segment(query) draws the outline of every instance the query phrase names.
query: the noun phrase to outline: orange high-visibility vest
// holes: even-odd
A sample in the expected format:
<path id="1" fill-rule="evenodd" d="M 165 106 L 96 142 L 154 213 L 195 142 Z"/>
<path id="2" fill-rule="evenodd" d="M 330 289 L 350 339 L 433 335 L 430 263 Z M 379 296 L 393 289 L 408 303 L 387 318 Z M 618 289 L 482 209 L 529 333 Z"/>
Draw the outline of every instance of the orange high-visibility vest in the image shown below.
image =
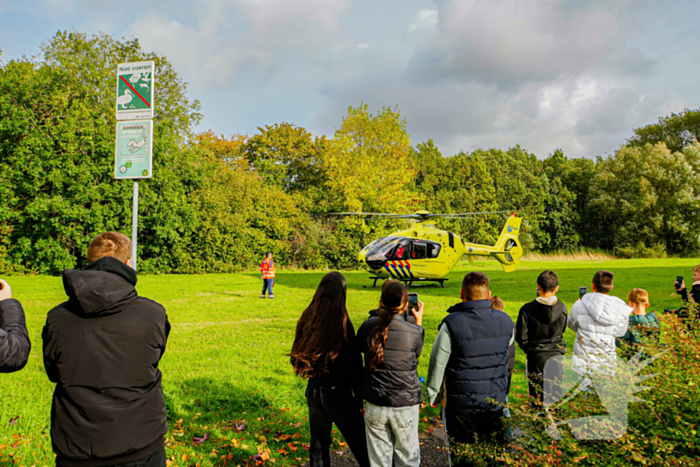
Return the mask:
<path id="1" fill-rule="evenodd" d="M 270 279 L 275 278 L 275 269 L 274 262 L 270 259 L 266 259 L 261 263 L 260 270 L 263 275 L 263 279 Z"/>

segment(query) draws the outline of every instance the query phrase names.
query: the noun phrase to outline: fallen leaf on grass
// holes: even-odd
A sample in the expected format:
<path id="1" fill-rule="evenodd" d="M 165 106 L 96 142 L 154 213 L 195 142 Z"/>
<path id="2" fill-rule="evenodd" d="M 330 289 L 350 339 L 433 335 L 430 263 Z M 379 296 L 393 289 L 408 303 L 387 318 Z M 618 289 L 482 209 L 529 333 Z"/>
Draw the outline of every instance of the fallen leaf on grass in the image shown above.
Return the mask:
<path id="1" fill-rule="evenodd" d="M 183 462 L 186 462 L 190 460 L 190 456 L 187 454 L 183 454 L 182 459 Z"/>
<path id="2" fill-rule="evenodd" d="M 18 421 L 20 418 L 20 416 L 16 416 L 12 418 L 11 418 L 8 423 L 10 425 L 16 425 Z"/>
<path id="3" fill-rule="evenodd" d="M 234 422 L 235 428 L 239 432 L 244 430 L 246 427 L 246 422 L 244 419 L 239 425 L 238 421 L 236 422 Z"/>
<path id="4" fill-rule="evenodd" d="M 295 452 L 299 449 L 298 448 L 294 443 L 288 443 L 287 446 L 291 450 Z"/>
<path id="5" fill-rule="evenodd" d="M 197 445 L 198 446 L 208 440 L 209 436 L 206 432 L 203 437 L 199 438 L 200 437 L 194 437 L 193 440 L 193 444 Z"/>
<path id="6" fill-rule="evenodd" d="M 289 441 L 292 438 L 291 435 L 284 434 L 279 436 L 279 440 L 283 442 Z"/>

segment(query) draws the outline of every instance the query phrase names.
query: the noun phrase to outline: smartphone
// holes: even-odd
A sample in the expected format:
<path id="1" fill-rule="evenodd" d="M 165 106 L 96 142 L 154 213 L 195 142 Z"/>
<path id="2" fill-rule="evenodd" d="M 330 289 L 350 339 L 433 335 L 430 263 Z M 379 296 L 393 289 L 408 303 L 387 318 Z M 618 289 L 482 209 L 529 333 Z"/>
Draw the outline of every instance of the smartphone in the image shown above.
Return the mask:
<path id="1" fill-rule="evenodd" d="M 412 308 L 417 310 L 418 308 L 418 294 L 416 293 L 410 293 L 408 294 L 409 298 L 409 309 Z"/>
<path id="2" fill-rule="evenodd" d="M 681 283 L 682 284 L 684 279 L 683 276 L 677 276 L 677 278 L 675 284 L 675 288 L 678 289 L 681 287 Z"/>
<path id="3" fill-rule="evenodd" d="M 587 292 L 587 287 L 584 286 L 579 288 L 579 299 L 583 297 Z"/>

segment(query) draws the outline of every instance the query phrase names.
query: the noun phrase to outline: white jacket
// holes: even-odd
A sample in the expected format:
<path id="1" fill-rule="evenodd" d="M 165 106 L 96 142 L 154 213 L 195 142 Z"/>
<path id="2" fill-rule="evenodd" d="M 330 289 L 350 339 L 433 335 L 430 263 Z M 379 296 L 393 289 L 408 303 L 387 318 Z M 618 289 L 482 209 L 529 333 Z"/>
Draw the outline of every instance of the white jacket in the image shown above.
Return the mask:
<path id="1" fill-rule="evenodd" d="M 614 374 L 616 363 L 616 351 L 615 338 L 623 336 L 627 331 L 629 319 L 632 309 L 620 298 L 599 293 L 588 293 L 579 301 L 575 302 L 568 317 L 567 324 L 570 329 L 577 332 L 572 363 L 573 369 L 582 375 L 592 371 L 605 371 Z"/>

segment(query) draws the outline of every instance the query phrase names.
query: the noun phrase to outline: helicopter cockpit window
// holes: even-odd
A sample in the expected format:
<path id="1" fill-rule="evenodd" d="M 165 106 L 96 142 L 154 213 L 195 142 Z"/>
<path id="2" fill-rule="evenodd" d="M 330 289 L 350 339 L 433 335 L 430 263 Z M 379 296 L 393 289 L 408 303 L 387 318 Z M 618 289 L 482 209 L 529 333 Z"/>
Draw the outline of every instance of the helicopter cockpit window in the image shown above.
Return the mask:
<path id="1" fill-rule="evenodd" d="M 398 237 L 386 237 L 375 242 L 371 245 L 366 256 L 366 261 L 380 261 L 406 259 L 410 258 L 410 243 L 406 238 Z"/>
<path id="2" fill-rule="evenodd" d="M 428 245 L 428 257 L 431 258 L 437 258 L 439 255 L 441 247 L 441 245 L 437 243 L 431 243 L 429 244 Z"/>
<path id="3" fill-rule="evenodd" d="M 413 245 L 412 259 L 421 259 L 436 258 L 439 256 L 440 248 L 440 244 L 434 242 L 424 241 L 414 241 L 412 247 Z"/>

